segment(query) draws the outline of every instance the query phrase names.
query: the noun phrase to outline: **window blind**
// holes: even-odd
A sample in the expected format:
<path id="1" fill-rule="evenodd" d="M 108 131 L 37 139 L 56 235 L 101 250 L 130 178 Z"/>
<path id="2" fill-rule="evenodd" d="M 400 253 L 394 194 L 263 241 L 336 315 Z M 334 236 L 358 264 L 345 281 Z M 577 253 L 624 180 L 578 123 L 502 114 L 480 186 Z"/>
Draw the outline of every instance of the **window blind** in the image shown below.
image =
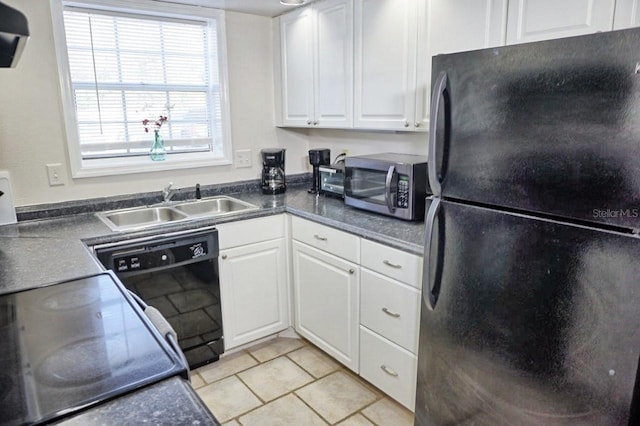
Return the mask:
<path id="1" fill-rule="evenodd" d="M 221 99 L 218 72 L 215 21 L 197 22 L 150 16 L 129 15 L 67 7 L 64 11 L 64 22 L 79 142 L 82 159 L 89 159 L 147 155 L 153 139 L 153 125 L 146 134 L 142 122 L 146 118 L 154 122 L 161 114 L 169 119 L 160 129 L 168 154 L 191 152 L 213 152 L 215 156 L 222 155 Z"/>

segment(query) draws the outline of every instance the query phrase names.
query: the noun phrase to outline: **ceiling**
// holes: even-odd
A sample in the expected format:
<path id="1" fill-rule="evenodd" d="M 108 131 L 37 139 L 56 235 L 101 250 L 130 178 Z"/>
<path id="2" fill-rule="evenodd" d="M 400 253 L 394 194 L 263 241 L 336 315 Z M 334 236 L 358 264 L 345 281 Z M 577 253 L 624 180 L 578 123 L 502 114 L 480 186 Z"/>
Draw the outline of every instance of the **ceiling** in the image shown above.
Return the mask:
<path id="1" fill-rule="evenodd" d="M 180 4 L 202 6 L 239 12 L 265 16 L 274 17 L 295 8 L 295 6 L 285 6 L 280 4 L 279 0 L 155 0 L 166 2 Z M 312 1 L 308 0 L 307 3 Z"/>

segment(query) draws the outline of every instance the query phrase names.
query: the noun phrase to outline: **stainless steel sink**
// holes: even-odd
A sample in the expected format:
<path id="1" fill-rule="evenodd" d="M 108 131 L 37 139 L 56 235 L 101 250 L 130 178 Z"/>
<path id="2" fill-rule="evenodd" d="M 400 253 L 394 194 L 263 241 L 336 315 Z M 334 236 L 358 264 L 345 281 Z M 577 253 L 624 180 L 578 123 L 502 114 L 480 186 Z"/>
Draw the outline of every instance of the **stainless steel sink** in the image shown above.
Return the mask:
<path id="1" fill-rule="evenodd" d="M 239 212 L 259 209 L 255 205 L 226 196 L 218 196 L 194 201 L 182 202 L 169 206 L 153 206 L 103 212 L 96 214 L 103 222 L 113 230 L 120 231 L 140 229 L 199 218 L 227 215 Z"/>
<path id="2" fill-rule="evenodd" d="M 178 204 L 174 206 L 175 209 L 188 215 L 200 217 L 205 216 L 217 216 L 235 213 L 241 211 L 254 210 L 258 208 L 254 205 L 226 196 L 220 196 L 205 199 L 182 203 Z"/>
<path id="3" fill-rule="evenodd" d="M 144 228 L 155 226 L 166 223 L 187 220 L 188 216 L 181 212 L 169 207 L 144 207 L 140 208 L 130 209 L 99 213 L 96 215 L 113 230 L 124 230 Z"/>

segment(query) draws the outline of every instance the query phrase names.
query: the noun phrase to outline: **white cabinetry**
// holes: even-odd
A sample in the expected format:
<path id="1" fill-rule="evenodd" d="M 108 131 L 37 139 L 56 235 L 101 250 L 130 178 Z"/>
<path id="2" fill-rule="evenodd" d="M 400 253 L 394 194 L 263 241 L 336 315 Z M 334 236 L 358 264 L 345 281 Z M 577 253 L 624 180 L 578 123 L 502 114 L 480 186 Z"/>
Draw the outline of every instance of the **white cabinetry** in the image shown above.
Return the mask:
<path id="1" fill-rule="evenodd" d="M 614 20 L 614 30 L 636 27 L 640 26 L 640 0 L 616 0 Z"/>
<path id="2" fill-rule="evenodd" d="M 301 219 L 292 217 L 292 244 L 295 323 L 296 331 L 352 370 L 358 373 L 359 353 L 359 277 L 360 269 L 357 263 L 359 255 L 359 238 L 331 228 Z M 353 262 L 329 253 L 342 253 L 345 257 L 356 261 Z"/>
<path id="3" fill-rule="evenodd" d="M 297 332 L 324 350 L 353 371 L 358 372 L 358 339 L 359 267 L 352 263 L 306 245 L 297 241 L 293 241 L 293 259 L 296 326 Z"/>
<path id="4" fill-rule="evenodd" d="M 588 34 L 600 31 L 609 31 L 613 29 L 614 10 L 616 5 L 616 0 L 509 0 L 507 27 L 507 44 L 513 44 L 551 39 Z"/>
<path id="5" fill-rule="evenodd" d="M 289 325 L 288 312 L 288 289 L 286 251 L 283 215 L 217 225 L 220 245 L 219 270 L 225 346 L 227 350 L 286 329 Z"/>
<path id="6" fill-rule="evenodd" d="M 420 314 L 421 280 L 422 258 L 385 246 L 365 240 L 361 240 L 362 267 L 361 271 L 360 326 L 360 375 L 375 385 L 409 409 L 414 410 L 417 374 L 417 356 Z"/>
<path id="7" fill-rule="evenodd" d="M 281 16 L 279 28 L 281 88 L 281 123 L 285 126 L 318 127 L 338 127 L 347 128 L 353 125 L 353 0 L 324 0 Z"/>
<path id="8" fill-rule="evenodd" d="M 414 126 L 415 108 L 417 21 L 416 17 L 418 0 L 355 0 L 355 51 L 354 55 L 355 65 L 354 128 L 412 130 Z"/>

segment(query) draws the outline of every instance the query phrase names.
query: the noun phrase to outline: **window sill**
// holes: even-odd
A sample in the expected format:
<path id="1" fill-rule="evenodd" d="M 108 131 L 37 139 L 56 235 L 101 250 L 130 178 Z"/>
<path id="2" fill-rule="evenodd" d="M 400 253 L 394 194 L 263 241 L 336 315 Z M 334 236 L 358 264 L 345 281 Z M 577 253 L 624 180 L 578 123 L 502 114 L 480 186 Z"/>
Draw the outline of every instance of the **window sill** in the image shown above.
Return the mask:
<path id="1" fill-rule="evenodd" d="M 233 163 L 227 158 L 193 158 L 193 154 L 179 155 L 168 155 L 165 161 L 152 161 L 148 156 L 142 157 L 105 159 L 95 160 L 83 160 L 78 168 L 72 171 L 73 178 L 84 178 L 116 175 L 144 173 L 192 168 L 231 165 Z"/>

